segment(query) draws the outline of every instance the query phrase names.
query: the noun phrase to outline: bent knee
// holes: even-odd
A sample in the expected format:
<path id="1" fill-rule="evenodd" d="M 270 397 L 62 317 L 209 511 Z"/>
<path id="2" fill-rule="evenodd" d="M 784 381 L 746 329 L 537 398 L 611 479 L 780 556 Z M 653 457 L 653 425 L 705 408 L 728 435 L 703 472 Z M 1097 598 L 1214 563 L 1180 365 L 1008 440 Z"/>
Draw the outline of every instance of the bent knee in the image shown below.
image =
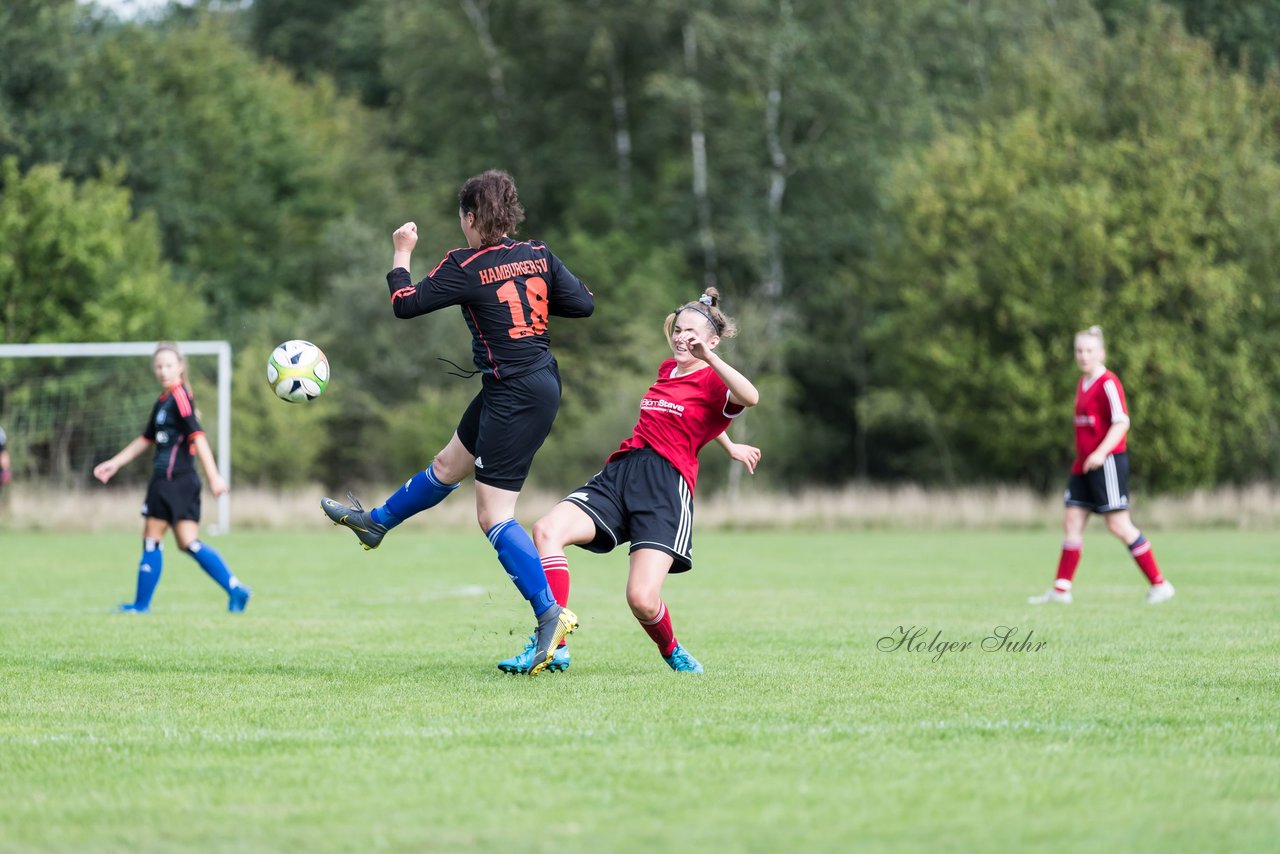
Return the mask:
<path id="1" fill-rule="evenodd" d="M 433 460 L 430 466 L 436 479 L 446 485 L 456 484 L 462 481 L 470 471 L 470 463 L 464 465 L 462 461 L 448 459 L 442 451 Z"/>
<path id="2" fill-rule="evenodd" d="M 561 549 L 566 545 L 567 539 L 563 526 L 545 518 L 537 521 L 532 530 L 532 536 L 536 547 L 542 552 L 544 548 L 551 549 Z"/>
<path id="3" fill-rule="evenodd" d="M 647 622 L 652 620 L 659 615 L 661 608 L 661 598 L 659 594 L 653 592 L 627 589 L 627 602 L 634 616 L 639 620 Z"/>

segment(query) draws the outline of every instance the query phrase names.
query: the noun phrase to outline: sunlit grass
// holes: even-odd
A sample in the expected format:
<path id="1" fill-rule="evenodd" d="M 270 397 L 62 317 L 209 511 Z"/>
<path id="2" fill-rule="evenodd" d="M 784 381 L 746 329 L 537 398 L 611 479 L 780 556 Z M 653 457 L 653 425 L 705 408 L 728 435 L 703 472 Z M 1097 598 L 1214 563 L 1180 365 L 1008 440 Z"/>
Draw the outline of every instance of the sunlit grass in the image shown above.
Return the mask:
<path id="1" fill-rule="evenodd" d="M 0 576 L 7 593 L 0 617 L 0 849 L 81 850 L 819 850 L 1267 850 L 1280 835 L 1277 586 L 1273 580 L 1280 535 L 1178 532 L 1152 539 L 1179 596 L 1162 607 L 1144 606 L 1142 579 L 1123 549 L 1099 530 L 1088 540 L 1071 608 L 1035 609 L 1024 602 L 1051 579 L 1058 538 L 1052 531 L 1011 533 L 699 534 L 696 571 L 668 582 L 666 593 L 679 638 L 709 669 L 701 678 L 670 673 L 622 602 L 626 557 L 572 553 L 574 606 L 582 617 L 569 672 L 532 679 L 501 675 L 494 662 L 520 650 L 531 619 L 479 534 L 430 534 L 415 521 L 366 554 L 346 532 L 239 533 L 212 541 L 256 592 L 246 615 L 228 615 L 222 593 L 171 543 L 153 614 L 128 618 L 108 611 L 131 594 L 138 536 L 0 533 Z M 902 626 L 972 647 L 946 652 L 876 648 Z M 1045 644 L 1038 650 L 983 652 L 981 642 L 1003 625 Z"/>

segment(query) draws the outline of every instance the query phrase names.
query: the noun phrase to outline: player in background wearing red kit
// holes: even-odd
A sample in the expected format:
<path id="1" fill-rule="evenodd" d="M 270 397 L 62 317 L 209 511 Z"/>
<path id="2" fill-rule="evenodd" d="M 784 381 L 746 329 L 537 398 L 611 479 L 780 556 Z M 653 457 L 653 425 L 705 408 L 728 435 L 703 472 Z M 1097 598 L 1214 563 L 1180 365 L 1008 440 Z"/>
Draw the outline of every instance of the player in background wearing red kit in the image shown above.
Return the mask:
<path id="1" fill-rule="evenodd" d="M 712 440 L 718 440 L 735 417 L 758 403 L 759 393 L 751 382 L 714 352 L 721 340 L 736 335 L 736 325 L 717 308 L 718 292 L 711 287 L 696 301 L 684 304 L 667 317 L 664 328 L 674 356 L 661 363 L 657 377 L 640 402 L 639 419 L 630 437 L 608 458 L 602 471 L 566 498 L 535 524 L 533 537 L 554 593 L 567 599 L 569 575 L 565 547 L 572 543 L 597 553 L 607 553 L 621 543 L 630 541 L 630 567 L 626 595 L 631 611 L 655 643 L 664 660 L 674 671 L 703 672 L 703 666 L 678 643 L 660 591 L 668 573 L 692 570 L 693 495 L 698 471 L 698 451 Z M 760 450 L 737 444 L 725 450 L 754 470 Z"/>
<path id="2" fill-rule="evenodd" d="M 1145 602 L 1152 604 L 1166 601 L 1175 595 L 1174 586 L 1162 577 L 1150 544 L 1130 520 L 1126 439 L 1130 424 L 1123 387 L 1118 377 L 1104 366 L 1105 351 L 1101 327 L 1093 326 L 1075 335 L 1075 356 L 1082 375 L 1077 387 L 1075 406 L 1076 455 L 1065 495 L 1064 540 L 1055 583 L 1047 592 L 1029 599 L 1032 604 L 1071 603 L 1073 578 L 1081 557 L 1084 529 L 1091 513 L 1104 515 L 1108 530 L 1126 544 L 1137 565 L 1150 583 Z"/>

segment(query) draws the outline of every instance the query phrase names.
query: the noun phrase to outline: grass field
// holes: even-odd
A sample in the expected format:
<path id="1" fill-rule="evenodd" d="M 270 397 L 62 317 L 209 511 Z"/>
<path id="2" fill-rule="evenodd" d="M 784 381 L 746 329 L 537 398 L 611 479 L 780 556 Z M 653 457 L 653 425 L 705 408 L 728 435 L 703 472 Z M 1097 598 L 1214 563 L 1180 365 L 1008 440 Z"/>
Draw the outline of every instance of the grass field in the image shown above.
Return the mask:
<path id="1" fill-rule="evenodd" d="M 1156 551 L 1180 595 L 1163 606 L 1144 606 L 1142 579 L 1123 548 L 1098 529 L 1087 542 L 1073 606 L 1035 609 L 1024 599 L 1049 585 L 1060 539 L 1053 531 L 699 535 L 697 571 L 669 580 L 666 593 L 679 638 L 709 669 L 703 677 L 670 673 L 622 602 L 625 556 L 573 553 L 573 602 L 582 619 L 569 672 L 531 678 L 502 675 L 493 664 L 521 648 L 531 619 L 479 534 L 430 535 L 410 524 L 366 555 L 344 531 L 301 534 L 239 533 L 213 541 L 255 593 L 246 615 L 228 615 L 222 594 L 172 542 L 151 616 L 111 615 L 110 606 L 131 597 L 138 536 L 0 534 L 0 850 L 330 851 L 405 850 L 1025 851 L 1275 851 L 1280 835 L 1280 594 L 1278 533 L 1188 532 L 1153 535 Z M 891 648 L 900 628 L 928 628 L 919 639 L 973 643 L 944 653 Z M 1016 627 L 1033 648 L 986 652 L 980 644 L 1000 626 Z"/>

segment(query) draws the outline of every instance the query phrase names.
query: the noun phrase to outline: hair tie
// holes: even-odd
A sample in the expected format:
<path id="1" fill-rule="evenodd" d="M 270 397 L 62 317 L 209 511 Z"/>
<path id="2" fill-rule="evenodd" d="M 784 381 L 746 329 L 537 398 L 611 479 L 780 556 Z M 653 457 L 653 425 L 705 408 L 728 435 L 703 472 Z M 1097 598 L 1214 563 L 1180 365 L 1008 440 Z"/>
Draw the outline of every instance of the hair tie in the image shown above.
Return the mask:
<path id="1" fill-rule="evenodd" d="M 699 301 L 699 303 L 691 303 L 684 305 L 678 307 L 674 312 L 678 318 L 679 313 L 686 310 L 693 311 L 700 314 L 708 320 L 717 336 L 721 334 L 722 330 L 722 326 L 711 313 L 701 306 L 709 304 L 702 301 L 702 299 L 711 299 L 705 295 Z"/>
<path id="2" fill-rule="evenodd" d="M 714 302 L 711 296 L 705 293 L 698 298 L 698 302 L 704 305 L 709 306 L 713 306 Z"/>

